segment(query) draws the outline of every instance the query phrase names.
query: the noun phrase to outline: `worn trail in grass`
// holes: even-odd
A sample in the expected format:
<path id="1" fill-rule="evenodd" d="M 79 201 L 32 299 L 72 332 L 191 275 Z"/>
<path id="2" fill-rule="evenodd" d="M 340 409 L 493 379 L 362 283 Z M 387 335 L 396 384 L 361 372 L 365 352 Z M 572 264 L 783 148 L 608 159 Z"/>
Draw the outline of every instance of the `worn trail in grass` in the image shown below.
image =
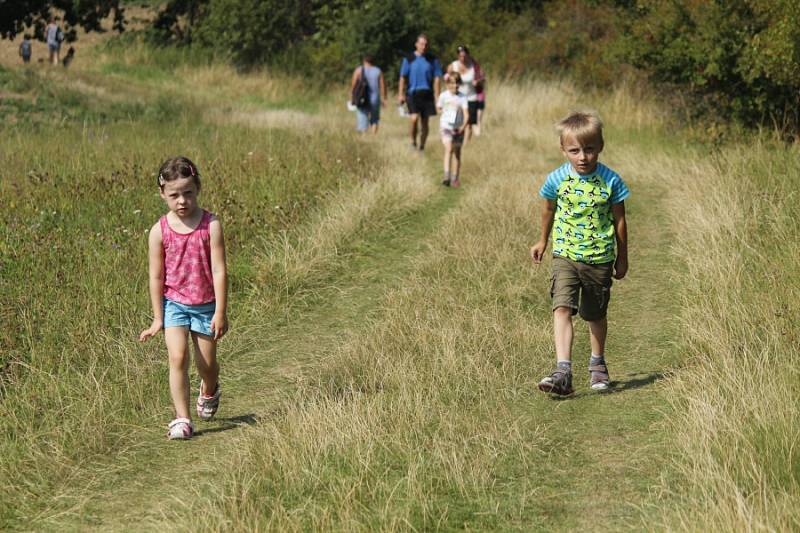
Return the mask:
<path id="1" fill-rule="evenodd" d="M 480 213 L 466 212 L 480 204 L 459 202 L 466 195 L 493 195 L 491 179 L 498 180 L 497 166 L 511 174 L 543 176 L 558 163 L 555 158 L 532 163 L 527 142 L 516 142 L 511 128 L 491 129 L 491 145 L 480 139 L 465 152 L 483 150 L 463 191 L 445 190 L 430 194 L 390 224 L 374 227 L 350 243 L 341 262 L 333 267 L 323 287 L 296 305 L 292 303 L 281 316 L 264 317 L 263 323 L 244 324 L 255 341 L 242 353 L 223 355 L 223 406 L 218 420 L 200 425 L 197 439 L 187 443 L 168 443 L 151 417 L 132 430 L 132 446 L 106 461 L 87 467 L 85 479 L 75 480 L 76 489 L 64 489 L 62 500 L 68 503 L 63 514 L 45 519 L 52 525 L 96 526 L 103 529 L 160 528 L 194 492 L 219 477 L 231 436 L 262 420 L 270 420 L 298 387 L 345 338 L 369 328 L 375 321 L 386 320 L 382 297 L 419 269 L 420 258 L 441 243 L 440 222 L 454 214 L 481 225 Z M 668 435 L 662 430 L 667 404 L 661 380 L 681 359 L 671 343 L 676 328 L 670 319 L 677 311 L 669 274 L 675 263 L 670 254 L 671 231 L 665 211 L 667 186 L 654 173 L 637 168 L 637 148 L 617 145 L 610 162 L 625 178 L 634 193 L 627 205 L 631 222 L 631 271 L 627 279 L 615 285 L 607 356 L 616 386 L 611 394 L 589 394 L 584 369 L 588 358 L 585 326 L 577 321 L 575 359 L 577 395 L 561 400 L 538 393 L 532 378 L 527 390 L 509 395 L 515 402 L 506 408 L 523 422 L 519 428 L 537 442 L 535 457 L 529 461 L 501 463 L 504 470 L 495 472 L 509 498 L 503 505 L 520 505 L 518 510 L 496 508 L 497 520 L 486 522 L 487 510 L 461 508 L 462 526 L 470 524 L 517 529 L 544 528 L 562 530 L 600 526 L 613 529 L 640 528 L 657 500 L 653 492 L 663 475 L 669 477 Z M 439 161 L 429 155 L 425 161 L 416 160 L 409 165 L 435 183 Z M 396 123 L 382 132 L 381 142 L 402 144 L 404 124 Z M 546 291 L 547 266 L 534 271 L 537 290 Z M 538 319 L 549 316 L 548 306 L 538 305 L 529 311 Z M 553 360 L 536 361 L 535 375 L 550 370 Z M 444 524 L 457 528 L 460 518 L 443 516 Z M 445 277 L 435 283 L 455 284 L 459 280 Z M 518 231 L 534 236 L 530 227 L 520 227 Z M 454 496 L 453 510 L 463 504 Z M 452 231 L 469 232 L 463 225 Z"/>
<path id="2" fill-rule="evenodd" d="M 88 467 L 78 480 L 71 480 L 58 497 L 62 511 L 55 513 L 50 508 L 39 518 L 52 525 L 93 526 L 103 529 L 162 528 L 161 520 L 190 495 L 195 486 L 212 480 L 220 473 L 217 459 L 224 454 L 232 432 L 247 431 L 247 427 L 276 414 L 282 401 L 293 395 L 296 383 L 306 377 L 306 371 L 341 341 L 343 332 L 369 326 L 368 318 L 374 315 L 383 293 L 400 283 L 441 217 L 456 205 L 461 195 L 458 190 L 447 194 L 423 195 L 423 200 L 401 212 L 388 223 L 379 224 L 356 236 L 340 251 L 341 261 L 331 267 L 323 286 L 302 297 L 299 302 L 288 302 L 287 307 L 273 316 L 263 316 L 263 323 L 244 324 L 239 334 L 252 336 L 251 348 L 242 353 L 226 354 L 224 341 L 221 345 L 221 356 L 223 397 L 219 417 L 210 423 L 197 422 L 196 438 L 188 442 L 167 442 L 164 431 L 152 415 L 144 416 L 142 427 L 134 427 L 128 441 L 137 443 Z M 429 174 L 433 163 L 411 154 L 407 163 L 409 174 Z"/>

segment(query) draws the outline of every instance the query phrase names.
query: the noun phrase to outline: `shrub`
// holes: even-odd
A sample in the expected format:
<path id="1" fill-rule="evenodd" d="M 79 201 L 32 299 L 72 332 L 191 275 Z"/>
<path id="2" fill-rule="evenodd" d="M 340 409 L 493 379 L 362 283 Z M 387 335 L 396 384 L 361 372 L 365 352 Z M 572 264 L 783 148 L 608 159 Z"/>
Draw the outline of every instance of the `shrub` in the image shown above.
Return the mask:
<path id="1" fill-rule="evenodd" d="M 656 83 L 668 83 L 687 88 L 704 111 L 726 119 L 730 118 L 752 125 L 769 121 L 782 130 L 797 130 L 800 81 L 797 65 L 800 58 L 800 21 L 794 15 L 794 0 L 733 0 L 726 2 L 687 0 L 646 0 L 640 4 L 640 14 L 628 20 L 630 32 L 624 43 L 627 57 L 635 66 L 645 70 Z"/>

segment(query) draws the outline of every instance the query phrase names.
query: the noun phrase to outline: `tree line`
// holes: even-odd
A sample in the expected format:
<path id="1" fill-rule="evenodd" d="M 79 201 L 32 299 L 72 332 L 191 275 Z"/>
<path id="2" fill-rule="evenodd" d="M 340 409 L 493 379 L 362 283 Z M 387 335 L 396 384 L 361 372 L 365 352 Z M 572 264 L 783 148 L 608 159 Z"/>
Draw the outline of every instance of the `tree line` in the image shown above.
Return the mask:
<path id="1" fill-rule="evenodd" d="M 410 52 L 417 33 L 427 32 L 432 50 L 446 60 L 453 59 L 457 44 L 466 43 L 493 77 L 541 76 L 554 77 L 568 75 L 583 85 L 604 88 L 631 78 L 647 79 L 662 96 L 675 99 L 690 113 L 751 126 L 765 125 L 794 134 L 800 127 L 800 19 L 795 16 L 796 0 L 466 0 L 459 2 L 428 0 L 172 0 L 153 4 L 159 13 L 146 33 L 147 39 L 161 46 L 192 46 L 219 55 L 243 68 L 266 65 L 328 80 L 344 80 L 363 54 L 368 54 L 394 78 L 403 55 Z M 58 2 L 1 2 L 4 11 L 0 31 L 6 38 L 26 24 L 36 26 L 51 6 L 64 11 L 67 25 L 96 29 L 101 18 L 113 13 L 119 30 L 124 27 L 124 3 L 119 0 L 62 0 Z"/>

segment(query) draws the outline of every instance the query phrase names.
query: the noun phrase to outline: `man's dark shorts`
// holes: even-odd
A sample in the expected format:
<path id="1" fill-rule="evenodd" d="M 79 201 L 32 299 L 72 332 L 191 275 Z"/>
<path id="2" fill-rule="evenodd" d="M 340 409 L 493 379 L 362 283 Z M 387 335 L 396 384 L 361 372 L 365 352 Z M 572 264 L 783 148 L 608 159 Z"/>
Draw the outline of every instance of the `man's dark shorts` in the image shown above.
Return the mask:
<path id="1" fill-rule="evenodd" d="M 591 321 L 601 320 L 606 317 L 612 283 L 613 262 L 593 265 L 574 261 L 554 255 L 552 263 L 553 272 L 551 286 L 552 308 L 565 307 L 571 308 L 573 315 L 579 313 L 584 320 Z"/>
<path id="2" fill-rule="evenodd" d="M 407 96 L 407 104 L 409 114 L 419 114 L 424 118 L 437 115 L 433 92 L 429 90 L 418 90 Z"/>
<path id="3" fill-rule="evenodd" d="M 476 101 L 469 101 L 468 104 L 469 115 L 469 119 L 468 124 L 473 125 L 478 124 L 477 115 L 478 109 L 480 109 L 480 102 Z"/>

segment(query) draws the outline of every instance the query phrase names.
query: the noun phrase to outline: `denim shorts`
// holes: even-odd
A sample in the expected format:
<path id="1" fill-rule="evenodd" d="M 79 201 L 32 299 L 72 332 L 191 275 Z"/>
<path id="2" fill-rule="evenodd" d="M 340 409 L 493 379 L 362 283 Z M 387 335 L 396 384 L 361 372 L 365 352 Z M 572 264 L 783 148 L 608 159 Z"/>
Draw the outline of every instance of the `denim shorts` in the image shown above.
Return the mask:
<path id="1" fill-rule="evenodd" d="M 380 120 L 380 110 L 381 106 L 380 102 L 375 104 L 370 104 L 370 106 L 366 108 L 356 108 L 357 128 L 356 126 L 357 131 L 363 131 L 367 130 L 369 126 L 378 124 Z"/>
<path id="2" fill-rule="evenodd" d="M 191 331 L 208 336 L 213 337 L 214 335 L 211 329 L 211 321 L 214 315 L 216 307 L 216 302 L 196 305 L 190 305 L 178 303 L 167 298 L 163 298 L 164 308 L 164 328 L 177 327 L 188 327 Z"/>

